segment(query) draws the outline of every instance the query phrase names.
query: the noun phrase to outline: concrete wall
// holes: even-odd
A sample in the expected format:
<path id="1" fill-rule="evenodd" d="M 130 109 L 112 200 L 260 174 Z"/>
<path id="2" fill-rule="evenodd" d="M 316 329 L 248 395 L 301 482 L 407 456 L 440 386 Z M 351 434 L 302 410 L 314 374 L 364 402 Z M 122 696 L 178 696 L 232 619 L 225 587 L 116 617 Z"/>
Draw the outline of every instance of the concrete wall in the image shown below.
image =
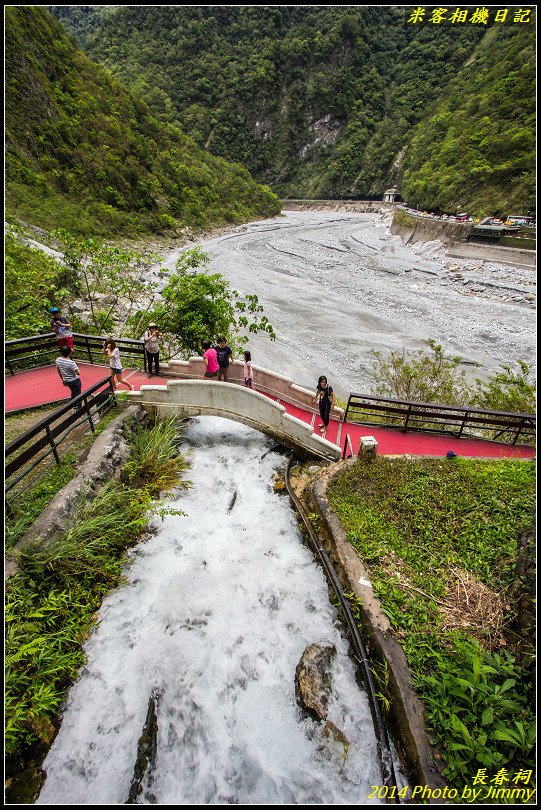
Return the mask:
<path id="1" fill-rule="evenodd" d="M 188 379 L 184 380 L 169 380 L 167 385 L 142 385 L 140 391 L 128 393 L 129 404 L 140 404 L 149 414 L 164 418 L 175 416 L 186 418 L 201 415 L 215 415 L 245 424 L 271 437 L 294 450 L 303 457 L 315 456 L 326 460 L 335 461 L 341 458 L 341 448 L 314 434 L 311 426 L 286 412 L 285 407 L 261 393 L 239 385 L 202 380 Z"/>
<path id="2" fill-rule="evenodd" d="M 381 201 L 345 200 L 305 200 L 285 199 L 281 201 L 282 206 L 282 210 L 315 211 L 349 212 L 358 213 L 381 213 L 393 210 L 397 203 L 389 203 Z"/>
<path id="3" fill-rule="evenodd" d="M 517 267 L 535 269 L 536 265 L 536 251 L 518 248 L 495 245 L 475 243 L 474 242 L 462 243 L 451 242 L 448 246 L 446 252 L 448 256 L 457 258 L 478 259 L 484 261 L 489 261 L 507 264 Z"/>
<path id="4" fill-rule="evenodd" d="M 445 248 L 452 242 L 462 242 L 466 243 L 467 237 L 471 229 L 471 224 L 452 223 L 413 216 L 401 210 L 397 210 L 394 215 L 390 230 L 392 234 L 400 235 L 405 244 L 413 244 L 417 242 L 440 241 Z"/>
<path id="5" fill-rule="evenodd" d="M 406 245 L 420 242 L 439 241 L 445 249 L 447 256 L 466 259 L 474 259 L 509 264 L 516 267 L 529 268 L 536 268 L 536 251 L 504 246 L 477 243 L 466 241 L 471 229 L 471 224 L 455 223 L 415 217 L 399 209 L 395 211 L 390 229 L 392 234 L 399 235 Z"/>

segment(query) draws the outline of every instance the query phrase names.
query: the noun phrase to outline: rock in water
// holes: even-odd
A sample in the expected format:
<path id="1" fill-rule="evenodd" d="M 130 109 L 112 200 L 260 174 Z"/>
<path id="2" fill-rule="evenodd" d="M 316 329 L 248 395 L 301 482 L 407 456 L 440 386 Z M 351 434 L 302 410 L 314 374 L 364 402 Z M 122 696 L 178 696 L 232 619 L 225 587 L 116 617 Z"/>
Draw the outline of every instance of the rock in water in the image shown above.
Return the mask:
<path id="1" fill-rule="evenodd" d="M 321 645 L 313 644 L 306 648 L 296 669 L 295 680 L 297 698 L 302 708 L 316 719 L 323 720 L 327 718 L 328 703 L 332 685 L 331 678 L 331 669 L 332 661 L 336 652 L 336 647 L 332 644 Z"/>
<path id="2" fill-rule="evenodd" d="M 134 773 L 131 785 L 128 800 L 124 803 L 134 804 L 142 790 L 142 782 L 144 777 L 148 770 L 153 768 L 156 760 L 158 723 L 157 722 L 157 695 L 152 693 L 149 699 L 147 714 L 141 736 L 138 743 L 137 756 L 134 768 Z"/>

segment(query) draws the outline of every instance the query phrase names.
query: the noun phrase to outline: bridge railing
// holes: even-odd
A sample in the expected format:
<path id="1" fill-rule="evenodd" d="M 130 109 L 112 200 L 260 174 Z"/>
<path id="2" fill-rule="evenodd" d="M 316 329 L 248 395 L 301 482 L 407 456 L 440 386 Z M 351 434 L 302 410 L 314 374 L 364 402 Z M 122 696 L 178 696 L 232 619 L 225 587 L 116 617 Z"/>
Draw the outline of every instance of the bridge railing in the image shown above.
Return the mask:
<path id="1" fill-rule="evenodd" d="M 414 402 L 353 393 L 349 397 L 344 417 L 345 421 L 362 424 L 425 432 L 449 434 L 458 437 L 483 438 L 502 443 L 515 445 L 519 442 L 525 444 L 535 442 L 536 428 L 536 415 L 494 411 L 465 407 Z"/>
<path id="2" fill-rule="evenodd" d="M 52 455 L 57 465 L 61 463 L 61 456 L 70 444 L 67 439 L 76 428 L 78 437 L 88 429 L 95 433 L 96 420 L 113 405 L 115 400 L 111 377 L 107 376 L 66 403 L 8 444 L 5 449 L 5 493 L 10 492 L 42 462 L 48 457 Z"/>
<path id="3" fill-rule="evenodd" d="M 50 365 L 59 354 L 59 348 L 56 336 L 53 332 L 44 334 L 30 336 L 5 342 L 5 368 L 9 374 L 13 375 L 18 371 Z M 74 349 L 78 350 L 76 359 L 87 360 L 91 363 L 108 363 L 107 355 L 103 353 L 104 336 L 73 333 Z M 115 338 L 115 342 L 120 351 L 123 358 L 128 356 L 134 365 L 141 366 L 146 372 L 146 356 L 143 340 L 138 340 L 122 338 Z"/>

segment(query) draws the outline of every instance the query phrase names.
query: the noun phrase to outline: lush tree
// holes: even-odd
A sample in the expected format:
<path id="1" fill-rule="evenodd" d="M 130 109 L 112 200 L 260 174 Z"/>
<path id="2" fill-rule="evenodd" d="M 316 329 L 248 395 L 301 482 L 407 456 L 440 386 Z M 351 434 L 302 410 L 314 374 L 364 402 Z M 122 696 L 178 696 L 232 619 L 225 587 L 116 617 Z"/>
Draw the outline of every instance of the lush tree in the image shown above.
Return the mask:
<path id="1" fill-rule="evenodd" d="M 486 380 L 476 379 L 476 391 L 472 398 L 471 402 L 481 408 L 514 413 L 536 414 L 536 387 L 535 382 L 531 377 L 530 369 L 524 361 L 518 359 L 517 363 L 518 369 L 514 370 L 512 365 L 508 364 L 501 366 L 501 370 Z"/>
<path id="2" fill-rule="evenodd" d="M 400 399 L 419 402 L 462 405 L 470 400 L 471 390 L 465 371 L 460 370 L 461 358 L 446 356 L 443 347 L 430 338 L 427 342 L 428 349 L 419 352 L 393 351 L 387 357 L 378 351 L 373 352 L 374 358 L 372 365 L 372 370 L 377 383 L 373 390 L 375 394 Z"/>
<path id="3" fill-rule="evenodd" d="M 52 234 L 58 241 L 63 254 L 63 260 L 71 271 L 72 289 L 88 306 L 89 318 L 82 322 L 80 315 L 72 311 L 72 321 L 84 331 L 99 334 L 113 334 L 139 338 L 142 330 L 142 317 L 134 318 L 135 313 L 140 313 L 142 305 L 149 307 L 158 293 L 149 281 L 150 267 L 160 259 L 155 253 L 146 255 L 101 243 L 91 238 L 83 239 L 77 238 L 62 229 Z"/>
<path id="4" fill-rule="evenodd" d="M 392 351 L 388 356 L 378 351 L 373 352 L 372 372 L 377 382 L 372 393 L 393 398 L 419 402 L 434 403 L 476 407 L 488 410 L 535 414 L 536 402 L 536 387 L 527 364 L 521 360 L 517 360 L 518 370 L 514 371 L 511 364 L 501 366 L 499 371 L 490 375 L 487 379 L 476 378 L 473 383 L 468 380 L 468 374 L 459 368 L 463 359 L 446 355 L 444 349 L 432 339 L 428 339 L 427 348 L 419 351 Z"/>
<path id="5" fill-rule="evenodd" d="M 202 340 L 216 341 L 221 334 L 225 336 L 233 349 L 238 349 L 248 341 L 247 333 L 266 332 L 273 341 L 276 335 L 255 295 L 240 296 L 219 273 L 211 273 L 208 268 L 209 258 L 199 246 L 183 252 L 177 263 L 176 272 L 170 276 L 161 294 L 161 299 L 148 313 L 161 329 L 173 337 L 177 345 L 176 353 L 186 356 L 201 354 Z"/>

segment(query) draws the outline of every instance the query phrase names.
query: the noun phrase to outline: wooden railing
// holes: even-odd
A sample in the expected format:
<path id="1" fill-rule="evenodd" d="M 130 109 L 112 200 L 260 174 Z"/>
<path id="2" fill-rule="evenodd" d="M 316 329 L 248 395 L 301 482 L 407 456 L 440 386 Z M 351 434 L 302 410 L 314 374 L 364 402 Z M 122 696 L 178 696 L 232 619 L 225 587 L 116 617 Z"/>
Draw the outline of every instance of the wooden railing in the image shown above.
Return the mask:
<path id="1" fill-rule="evenodd" d="M 96 416 L 111 407 L 114 401 L 114 393 L 111 377 L 107 376 L 59 408 L 8 444 L 5 450 L 5 492 L 7 493 L 49 455 L 53 455 L 56 464 L 60 464 L 60 447 L 72 429 L 87 424 L 94 433 Z M 21 473 L 15 478 L 16 473 Z"/>
<path id="2" fill-rule="evenodd" d="M 493 411 L 474 408 L 414 402 L 353 393 L 349 397 L 345 413 L 345 421 L 362 424 L 400 429 L 404 431 L 419 431 L 451 434 L 458 437 L 467 436 L 474 438 L 482 438 L 514 445 L 520 440 L 522 444 L 535 442 L 536 426 L 536 415 Z"/>
<path id="3" fill-rule="evenodd" d="M 56 336 L 53 332 L 45 334 L 35 335 L 5 342 L 5 367 L 12 376 L 16 371 L 52 364 L 54 358 L 59 357 L 59 348 Z M 73 333 L 74 349 L 78 360 L 87 360 L 91 363 L 108 363 L 107 357 L 103 352 L 104 336 Z M 138 365 L 142 364 L 146 372 L 146 355 L 143 341 L 123 338 L 115 338 L 115 342 L 121 353 L 122 357 L 132 358 Z"/>

